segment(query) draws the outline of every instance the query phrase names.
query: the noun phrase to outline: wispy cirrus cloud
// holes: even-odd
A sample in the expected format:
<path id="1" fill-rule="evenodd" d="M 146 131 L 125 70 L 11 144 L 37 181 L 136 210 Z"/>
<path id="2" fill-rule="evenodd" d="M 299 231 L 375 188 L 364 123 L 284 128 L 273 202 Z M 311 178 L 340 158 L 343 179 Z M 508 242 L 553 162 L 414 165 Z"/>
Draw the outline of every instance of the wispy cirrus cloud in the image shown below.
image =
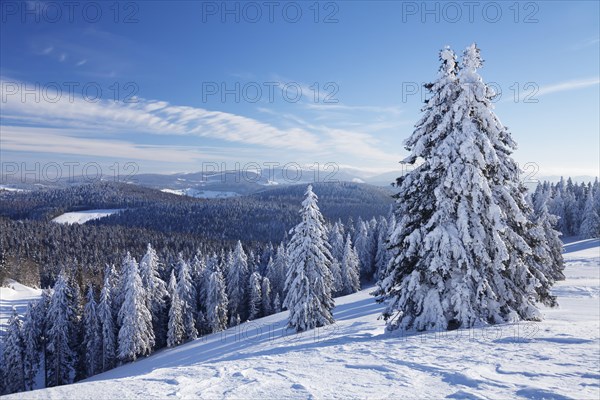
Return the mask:
<path id="1" fill-rule="evenodd" d="M 158 146 L 138 144 L 123 140 L 88 138 L 90 137 L 81 137 L 82 131 L 75 129 L 64 129 L 22 126 L 2 126 L 2 150 L 32 153 L 43 153 L 111 158 L 134 160 L 142 160 L 160 162 L 171 162 L 175 159 L 179 162 L 193 162 L 202 158 L 206 159 L 207 155 L 195 149 L 186 148 L 182 146 Z"/>
<path id="2" fill-rule="evenodd" d="M 358 157 L 397 160 L 397 156 L 391 156 L 379 148 L 378 140 L 368 133 L 320 124 L 316 125 L 299 118 L 292 121 L 288 114 L 287 119 L 293 123 L 275 125 L 241 115 L 195 107 L 173 105 L 165 101 L 138 99 L 131 103 L 115 102 L 111 100 L 87 101 L 79 97 L 70 98 L 66 93 L 59 94 L 47 88 L 40 89 L 36 99 L 31 93 L 24 99 L 21 92 L 24 83 L 3 78 L 0 82 L 2 86 L 2 128 L 12 127 L 10 142 L 5 142 L 3 134 L 3 147 L 23 151 L 43 151 L 50 148 L 59 153 L 60 147 L 51 143 L 69 143 L 69 152 L 82 151 L 88 147 L 101 148 L 103 142 L 109 150 L 121 145 L 130 151 L 119 151 L 114 154 L 149 154 L 154 154 L 151 148 L 115 140 L 124 134 L 148 134 L 160 136 L 197 137 L 237 144 L 257 146 L 270 149 L 277 149 L 296 155 L 300 153 L 330 157 Z M 29 130 L 19 130 L 23 135 L 16 134 L 15 126 L 29 125 Z M 40 135 L 42 144 L 34 147 L 32 139 L 36 135 Z M 65 140 L 57 140 L 63 129 Z M 34 129 L 42 127 L 46 130 Z"/>
<path id="3" fill-rule="evenodd" d="M 585 88 L 593 86 L 596 86 L 600 84 L 600 77 L 589 78 L 576 80 L 572 80 L 548 85 L 540 86 L 537 96 L 541 96 L 553 93 L 568 91 Z"/>

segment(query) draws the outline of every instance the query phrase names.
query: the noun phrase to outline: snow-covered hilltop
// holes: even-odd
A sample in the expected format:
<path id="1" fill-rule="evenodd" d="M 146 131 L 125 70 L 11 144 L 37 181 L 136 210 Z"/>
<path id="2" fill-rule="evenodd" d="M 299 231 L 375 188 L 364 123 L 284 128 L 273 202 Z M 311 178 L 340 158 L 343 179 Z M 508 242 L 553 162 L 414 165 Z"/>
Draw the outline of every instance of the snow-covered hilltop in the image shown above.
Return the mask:
<path id="1" fill-rule="evenodd" d="M 26 398 L 86 399 L 179 397 L 184 398 L 352 398 L 359 394 L 368 398 L 398 397 L 425 398 L 561 398 L 594 399 L 600 397 L 600 240 L 594 239 L 565 244 L 566 280 L 557 283 L 553 290 L 561 307 L 554 309 L 543 308 L 544 321 L 497 325 L 492 327 L 420 333 L 385 333 L 383 324 L 378 318 L 383 306 L 375 303 L 369 289 L 337 299 L 334 311 L 335 324 L 297 334 L 294 330 L 286 329 L 287 313 L 279 313 L 203 337 L 173 349 L 165 349 L 155 354 L 75 384 L 28 392 Z M 21 393 L 6 398 L 23 398 Z"/>

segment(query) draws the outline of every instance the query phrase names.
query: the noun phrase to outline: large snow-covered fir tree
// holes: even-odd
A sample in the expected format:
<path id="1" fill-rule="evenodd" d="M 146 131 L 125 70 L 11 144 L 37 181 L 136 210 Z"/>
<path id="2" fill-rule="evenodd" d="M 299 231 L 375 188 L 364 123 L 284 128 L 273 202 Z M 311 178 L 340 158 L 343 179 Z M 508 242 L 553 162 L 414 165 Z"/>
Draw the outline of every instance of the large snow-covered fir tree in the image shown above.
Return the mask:
<path id="1" fill-rule="evenodd" d="M 258 318 L 261 316 L 262 306 L 262 278 L 258 272 L 253 272 L 250 276 L 248 287 L 249 299 L 249 320 L 253 320 Z"/>
<path id="2" fill-rule="evenodd" d="M 166 319 L 165 300 L 168 295 L 165 282 L 161 279 L 159 270 L 160 264 L 157 253 L 148 243 L 146 252 L 139 264 L 140 274 L 143 286 L 146 292 L 147 298 L 147 308 L 151 311 L 153 328 L 155 335 L 155 340 L 157 347 L 164 346 L 166 339 L 166 332 L 165 328 L 167 317 Z"/>
<path id="3" fill-rule="evenodd" d="M 73 302 L 73 292 L 68 282 L 68 279 L 64 271 L 61 271 L 54 286 L 53 292 L 48 309 L 47 322 L 47 349 L 46 354 L 47 358 L 46 362 L 47 386 L 57 386 L 72 383 L 75 375 L 75 369 L 76 355 L 74 351 L 74 322 L 77 317 Z"/>
<path id="4" fill-rule="evenodd" d="M 182 302 L 177 289 L 177 282 L 174 271 L 172 271 L 168 287 L 168 292 L 170 296 L 170 304 L 168 325 L 167 338 L 167 346 L 170 347 L 177 346 L 183 342 L 184 332 L 184 325 L 182 313 Z"/>
<path id="5" fill-rule="evenodd" d="M 206 308 L 207 312 L 206 316 L 208 325 L 213 333 L 221 331 L 227 328 L 227 320 L 228 300 L 226 291 L 226 287 L 223 275 L 220 268 L 217 263 L 210 275 L 207 292 Z"/>
<path id="6" fill-rule="evenodd" d="M 302 220 L 291 232 L 292 236 L 288 248 L 290 266 L 286 281 L 286 289 L 287 295 L 284 301 L 284 306 L 288 308 L 290 312 L 288 326 L 298 331 L 302 331 L 330 324 L 334 322 L 331 311 L 335 305 L 331 294 L 332 286 L 332 279 L 330 270 L 331 258 L 324 221 L 317 204 L 318 199 L 310 184 L 307 189 L 300 213 Z"/>
<path id="7" fill-rule="evenodd" d="M 123 264 L 124 272 L 122 290 L 124 290 L 123 297 L 123 302 L 118 315 L 118 319 L 120 327 L 118 334 L 118 349 L 117 354 L 119 359 L 124 362 L 136 360 L 138 356 L 149 354 L 154 345 L 154 336 L 152 328 L 152 320 L 150 311 L 147 306 L 147 296 L 144 290 L 139 272 L 138 262 L 128 253 Z"/>
<path id="8" fill-rule="evenodd" d="M 112 286 L 109 274 L 105 274 L 104 283 L 100 295 L 100 300 L 98 306 L 98 318 L 100 323 L 102 340 L 102 354 L 101 363 L 102 371 L 106 371 L 114 367 L 116 363 L 116 336 L 112 300 Z"/>
<path id="9" fill-rule="evenodd" d="M 22 322 L 18 315 L 15 307 L 13 306 L 11 318 L 8 323 L 5 340 L 4 357 L 4 377 L 6 384 L 5 390 L 9 393 L 20 392 L 25 390 L 25 365 L 24 361 L 25 345 L 23 339 Z"/>
<path id="10" fill-rule="evenodd" d="M 542 238 L 540 245 L 544 248 L 540 256 L 546 256 L 552 258 L 543 264 L 547 267 L 545 273 L 549 276 L 556 280 L 563 280 L 565 277 L 563 273 L 564 265 L 562 253 L 563 246 L 560 237 L 560 233 L 555 228 L 558 222 L 558 218 L 554 215 L 550 214 L 548 209 L 549 193 L 549 189 L 545 189 L 540 185 L 532 197 L 533 217 L 535 225 L 532 231 Z"/>
<path id="11" fill-rule="evenodd" d="M 284 244 L 282 242 L 277 248 L 275 254 L 268 264 L 267 269 L 267 276 L 270 281 L 273 293 L 282 297 L 284 296 L 285 282 L 287 275 L 288 266 L 287 257 L 287 251 Z"/>
<path id="12" fill-rule="evenodd" d="M 91 376 L 103 371 L 102 370 L 102 334 L 100 322 L 97 311 L 97 306 L 94 295 L 94 290 L 92 285 L 89 285 L 86 302 L 84 309 L 83 321 L 84 327 L 84 337 L 85 359 L 86 370 L 87 376 Z"/>
<path id="13" fill-rule="evenodd" d="M 33 390 L 36 386 L 36 380 L 37 376 L 40 371 L 40 366 L 42 359 L 43 348 L 44 344 L 43 339 L 43 334 L 45 330 L 45 322 L 49 300 L 48 292 L 44 291 L 42 297 L 39 301 L 29 303 L 27 311 L 24 316 L 23 329 L 24 355 L 25 382 L 26 390 Z"/>
<path id="14" fill-rule="evenodd" d="M 375 291 L 379 301 L 388 303 L 383 315 L 390 329 L 448 329 L 523 319 L 539 320 L 541 316 L 534 302 L 539 301 L 552 306 L 556 301 L 548 292 L 553 279 L 545 276 L 540 261 L 545 258 L 538 238 L 532 234 L 531 211 L 524 197 L 525 190 L 519 180 L 519 169 L 510 156 L 516 146 L 509 133 L 492 111 L 492 92 L 477 73 L 482 64 L 478 48 L 474 44 L 465 50 L 460 70 L 454 53 L 447 47 L 440 52 L 441 65 L 439 77 L 435 83 L 426 86 L 432 93 L 423 110 L 424 114 L 405 144 L 411 155 L 403 162 L 418 165 L 413 171 L 399 178 L 396 210 L 397 224 L 389 240 L 394 254 Z"/>
<path id="15" fill-rule="evenodd" d="M 269 280 L 266 276 L 262 280 L 261 287 L 262 301 L 261 299 L 262 306 L 262 310 L 263 316 L 267 316 L 273 313 L 271 290 L 271 285 Z"/>
<path id="16" fill-rule="evenodd" d="M 177 289 L 179 299 L 181 302 L 181 308 L 184 330 L 184 340 L 193 340 L 197 338 L 198 333 L 196 327 L 196 314 L 197 296 L 190 272 L 190 265 L 183 258 L 182 254 L 179 254 L 176 267 Z"/>
<path id="17" fill-rule="evenodd" d="M 583 216 L 579 233 L 580 236 L 585 239 L 590 238 L 595 238 L 600 237 L 600 217 L 597 210 L 593 191 L 590 189 L 587 196 L 583 212 Z"/>
<path id="18" fill-rule="evenodd" d="M 243 249 L 241 242 L 238 241 L 235 248 L 226 270 L 227 284 L 227 292 L 230 316 L 240 315 L 243 322 L 248 315 L 247 298 L 247 283 L 249 278 L 248 263 L 248 258 Z"/>
<path id="19" fill-rule="evenodd" d="M 354 293 L 360 290 L 360 263 L 356 251 L 352 245 L 350 233 L 347 235 L 341 265 L 341 294 L 346 295 Z"/>

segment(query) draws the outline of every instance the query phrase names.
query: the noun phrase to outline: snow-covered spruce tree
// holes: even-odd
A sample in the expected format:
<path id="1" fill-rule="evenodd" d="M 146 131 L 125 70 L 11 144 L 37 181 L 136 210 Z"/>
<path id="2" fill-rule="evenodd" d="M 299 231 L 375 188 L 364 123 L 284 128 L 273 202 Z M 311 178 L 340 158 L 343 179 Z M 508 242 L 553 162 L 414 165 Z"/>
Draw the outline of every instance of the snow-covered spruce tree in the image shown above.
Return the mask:
<path id="1" fill-rule="evenodd" d="M 541 316 L 531 299 L 550 306 L 557 306 L 556 297 L 551 295 L 550 290 L 556 279 L 564 279 L 562 257 L 553 258 L 548 247 L 549 239 L 543 229 L 534 219 L 533 212 L 526 199 L 527 190 L 519 178 L 521 172 L 511 155 L 517 146 L 507 129 L 501 123 L 493 111 L 491 99 L 495 94 L 485 84 L 476 71 L 483 63 L 477 47 L 474 43 L 466 49 L 463 55 L 462 67 L 459 73 L 459 82 L 462 89 L 457 103 L 470 105 L 464 108 L 462 127 L 469 127 L 469 120 L 473 123 L 472 128 L 477 129 L 486 134 L 495 151 L 499 168 L 493 166 L 491 171 L 496 172 L 489 181 L 493 196 L 502 212 L 501 216 L 507 228 L 500 232 L 505 242 L 508 253 L 508 262 L 503 264 L 508 266 L 505 271 L 512 274 L 511 279 L 504 282 L 517 284 L 513 291 L 513 296 L 506 307 L 515 309 L 518 316 L 510 315 L 508 321 L 518 318 L 539 320 Z M 506 293 L 506 289 L 499 285 L 498 289 L 500 293 Z M 527 294 L 532 288 L 535 292 L 533 298 Z"/>
<path id="2" fill-rule="evenodd" d="M 113 312 L 110 277 L 105 275 L 104 283 L 100 295 L 100 299 L 97 313 L 101 328 L 102 351 L 101 360 L 101 370 L 104 371 L 114 368 L 116 361 L 116 339 L 115 320 Z"/>
<path id="3" fill-rule="evenodd" d="M 286 281 L 286 296 L 284 304 L 290 311 L 288 326 L 299 332 L 333 323 L 334 321 L 331 311 L 335 305 L 331 295 L 332 285 L 332 279 L 330 270 L 331 258 L 324 221 L 317 204 L 318 199 L 310 184 L 307 189 L 300 213 L 302 219 L 300 223 L 289 232 L 293 235 L 288 247 L 290 266 Z"/>
<path id="4" fill-rule="evenodd" d="M 534 226 L 532 230 L 534 234 L 536 234 L 542 238 L 540 245 L 543 249 L 541 256 L 551 258 L 544 262 L 545 270 L 545 274 L 556 280 L 562 280 L 566 278 L 563 273 L 564 267 L 562 252 L 562 242 L 560 238 L 561 233 L 554 229 L 557 225 L 558 219 L 559 218 L 549 213 L 548 209 L 549 191 L 541 190 L 535 193 L 532 200 L 534 209 L 533 218 Z M 541 232 L 536 232 L 536 230 L 541 230 Z"/>
<path id="5" fill-rule="evenodd" d="M 183 343 L 184 332 L 184 328 L 182 312 L 182 303 L 177 288 L 177 282 L 174 271 L 172 271 L 168 287 L 168 292 L 170 296 L 170 304 L 167 337 L 167 347 L 173 347 Z"/>
<path id="6" fill-rule="evenodd" d="M 208 324 L 214 334 L 215 333 L 227 329 L 227 319 L 228 301 L 225 282 L 221 271 L 217 264 L 210 276 L 207 292 L 207 301 L 206 305 L 207 313 L 206 315 Z"/>
<path id="7" fill-rule="evenodd" d="M 332 261 L 330 267 L 331 276 L 332 280 L 332 288 L 331 286 L 332 295 L 335 296 L 339 295 L 342 291 L 343 281 L 341 261 L 337 259 L 332 257 Z"/>
<path id="8" fill-rule="evenodd" d="M 583 219 L 581 225 L 579 234 L 584 239 L 600 237 L 600 218 L 597 211 L 595 203 L 594 194 L 590 187 L 586 200 L 585 207 L 583 213 Z"/>
<path id="9" fill-rule="evenodd" d="M 250 277 L 249 282 L 249 320 L 253 320 L 258 318 L 261 316 L 262 304 L 262 287 L 261 289 L 262 278 L 258 272 L 253 272 Z"/>
<path id="10" fill-rule="evenodd" d="M 343 257 L 344 247 L 343 224 L 338 220 L 332 227 L 329 233 L 329 242 L 331 247 L 332 263 L 330 268 L 332 276 L 332 280 L 333 284 L 332 289 L 332 293 L 335 297 L 340 294 L 342 290 L 341 262 Z"/>
<path id="11" fill-rule="evenodd" d="M 262 280 L 261 288 L 262 298 L 261 302 L 262 304 L 262 315 L 265 316 L 271 315 L 273 312 L 271 291 L 271 287 L 269 279 L 265 276 Z"/>
<path id="12" fill-rule="evenodd" d="M 146 252 L 139 264 L 140 275 L 144 289 L 146 293 L 146 306 L 151 312 L 153 329 L 155 336 L 156 347 L 160 348 L 166 344 L 166 325 L 167 321 L 165 300 L 168 295 L 165 283 L 160 276 L 160 263 L 157 253 L 148 243 Z"/>
<path id="13" fill-rule="evenodd" d="M 248 262 L 247 257 L 243 249 L 240 240 L 237 243 L 230 262 L 226 271 L 227 281 L 227 293 L 229 304 L 229 310 L 230 316 L 235 316 L 239 314 L 242 320 L 245 321 L 248 314 L 247 299 L 247 284 L 249 275 L 248 272 Z"/>
<path id="14" fill-rule="evenodd" d="M 281 302 L 280 298 L 278 293 L 277 293 L 273 301 L 273 311 L 274 313 L 278 313 L 282 311 Z"/>
<path id="15" fill-rule="evenodd" d="M 177 280 L 177 292 L 182 305 L 182 316 L 184 328 L 184 340 L 193 340 L 197 338 L 198 334 L 195 320 L 196 314 L 197 296 L 190 272 L 190 266 L 183 258 L 182 254 L 180 252 L 176 266 Z"/>
<path id="16" fill-rule="evenodd" d="M 284 243 L 281 243 L 277 248 L 276 253 L 272 260 L 269 264 L 267 268 L 267 276 L 271 282 L 272 288 L 273 293 L 279 294 L 280 298 L 284 296 L 285 285 L 285 281 L 287 276 L 287 252 Z"/>
<path id="17" fill-rule="evenodd" d="M 139 355 L 148 355 L 151 351 L 154 345 L 154 334 L 152 328 L 152 322 L 150 310 L 147 307 L 146 294 L 142 285 L 138 264 L 134 258 L 133 259 L 128 252 L 124 266 L 122 291 L 123 289 L 123 303 L 118 315 L 118 320 L 120 328 L 118 334 L 118 343 L 117 356 L 122 362 L 135 361 Z"/>
<path id="18" fill-rule="evenodd" d="M 13 306 L 11 318 L 9 319 L 4 346 L 4 370 L 7 393 L 21 392 L 25 390 L 25 376 L 24 355 L 25 347 L 23 339 L 22 324 L 15 307 Z"/>
<path id="19" fill-rule="evenodd" d="M 479 323 L 496 323 L 521 319 L 540 320 L 540 314 L 535 305 L 536 300 L 552 305 L 555 300 L 548 291 L 551 280 L 544 276 L 532 246 L 539 250 L 537 240 L 530 235 L 529 209 L 524 197 L 524 190 L 519 181 L 517 164 L 509 157 L 516 146 L 509 133 L 493 113 L 490 100 L 493 95 L 476 71 L 482 64 L 477 47 L 473 44 L 465 52 L 459 74 L 454 53 L 448 47 L 440 52 L 441 65 L 439 79 L 426 87 L 433 93 L 423 110 L 424 115 L 405 144 L 411 155 L 403 162 L 412 164 L 419 160 L 420 164 L 411 172 L 398 178 L 397 223 L 390 240 L 394 255 L 375 291 L 379 302 L 387 301 L 387 307 L 383 314 L 389 329 L 447 329 L 470 327 Z"/>
<path id="20" fill-rule="evenodd" d="M 389 259 L 389 252 L 387 248 L 388 229 L 387 220 L 384 218 L 382 216 L 378 222 L 376 237 L 376 247 L 375 264 L 374 277 L 376 281 L 379 279 L 380 273 L 386 266 Z"/>
<path id="21" fill-rule="evenodd" d="M 53 292 L 48 309 L 47 322 L 47 339 L 46 364 L 47 386 L 57 386 L 72 383 L 75 375 L 75 369 L 76 355 L 74 351 L 75 343 L 73 343 L 73 338 L 74 322 L 77 317 L 73 302 L 73 293 L 65 273 L 61 271 L 54 286 Z"/>
<path id="22" fill-rule="evenodd" d="M 344 246 L 344 236 L 343 225 L 341 221 L 337 221 L 333 226 L 329 235 L 329 240 L 331 247 L 331 254 L 333 259 L 337 259 L 340 263 L 343 256 Z"/>
<path id="23" fill-rule="evenodd" d="M 363 221 L 359 219 L 356 235 L 355 246 L 361 265 L 361 278 L 369 282 L 373 277 L 375 272 L 374 267 L 375 253 L 374 255 L 375 246 L 373 232 L 373 230 L 369 221 Z"/>
<path id="24" fill-rule="evenodd" d="M 206 285 L 208 278 L 206 261 L 200 250 L 198 250 L 190 263 L 190 272 L 196 296 L 196 303 L 194 308 L 196 312 L 195 318 L 196 322 L 196 327 L 199 334 L 203 333 L 207 333 L 205 317 Z"/>
<path id="25" fill-rule="evenodd" d="M 91 376 L 96 374 L 102 372 L 102 334 L 100 322 L 97 312 L 97 305 L 94 296 L 93 286 L 89 284 L 86 302 L 83 315 L 84 333 L 85 363 L 87 376 Z"/>
<path id="26" fill-rule="evenodd" d="M 30 302 L 23 319 L 24 361 L 25 384 L 26 390 L 33 390 L 35 387 L 36 378 L 39 373 L 42 349 L 43 344 L 42 339 L 43 332 L 45 328 L 45 316 L 44 303 L 45 299 L 41 299 L 37 302 Z"/>
<path id="27" fill-rule="evenodd" d="M 341 278 L 342 276 L 341 294 L 346 295 L 354 293 L 360 290 L 360 280 L 359 276 L 360 270 L 360 265 L 357 253 L 353 247 L 352 244 L 350 235 L 348 233 L 345 245 L 341 266 Z"/>

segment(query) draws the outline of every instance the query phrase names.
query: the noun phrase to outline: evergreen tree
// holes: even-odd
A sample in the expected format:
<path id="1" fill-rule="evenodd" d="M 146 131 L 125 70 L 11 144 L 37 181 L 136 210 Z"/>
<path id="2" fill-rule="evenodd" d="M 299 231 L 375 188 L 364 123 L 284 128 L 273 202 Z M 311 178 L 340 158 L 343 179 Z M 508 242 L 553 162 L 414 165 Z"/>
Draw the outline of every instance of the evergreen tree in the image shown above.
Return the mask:
<path id="1" fill-rule="evenodd" d="M 177 289 L 177 283 L 174 271 L 172 271 L 169 282 L 168 291 L 170 295 L 170 303 L 168 327 L 167 340 L 167 347 L 173 347 L 183 343 L 184 331 L 184 326 L 182 312 L 182 302 L 179 296 L 179 292 Z"/>
<path id="2" fill-rule="evenodd" d="M 272 301 L 271 296 L 271 287 L 269 279 L 265 276 L 262 280 L 261 288 L 262 298 L 262 310 L 263 316 L 267 316 L 273 313 Z"/>
<path id="3" fill-rule="evenodd" d="M 12 315 L 8 323 L 6 334 L 4 354 L 4 370 L 6 389 L 8 393 L 20 392 L 25 390 L 25 366 L 24 359 L 25 345 L 23 340 L 22 323 L 18 315 L 15 307 L 13 305 Z"/>
<path id="4" fill-rule="evenodd" d="M 4 241 L 2 237 L 0 237 L 0 286 L 3 286 L 5 279 L 9 277 L 10 275 L 7 259 L 5 251 L 5 245 Z"/>
<path id="5" fill-rule="evenodd" d="M 94 296 L 93 286 L 89 285 L 86 304 L 84 308 L 83 320 L 84 326 L 84 339 L 85 357 L 87 376 L 91 376 L 101 372 L 102 370 L 102 334 L 100 322 L 97 312 L 97 305 Z"/>
<path id="6" fill-rule="evenodd" d="M 23 328 L 24 356 L 24 375 L 26 391 L 35 389 L 36 379 L 40 369 L 43 340 L 43 334 L 45 327 L 45 299 L 41 298 L 37 303 L 29 302 L 27 310 L 24 316 Z"/>
<path id="7" fill-rule="evenodd" d="M 213 333 L 227 329 L 227 318 L 228 300 L 223 276 L 221 270 L 217 266 L 210 276 L 208 288 L 206 308 L 207 308 L 207 321 Z"/>
<path id="8" fill-rule="evenodd" d="M 545 274 L 555 280 L 562 280 L 566 278 L 563 273 L 564 263 L 562 253 L 562 242 L 560 239 L 560 232 L 555 230 L 558 221 L 557 217 L 549 213 L 548 208 L 549 190 L 536 191 L 533 197 L 533 217 L 534 226 L 532 230 L 533 234 L 538 236 L 539 244 L 543 248 L 539 256 L 549 258 L 543 261 L 545 268 Z"/>
<path id="9" fill-rule="evenodd" d="M 207 264 L 205 258 L 199 250 L 198 250 L 194 256 L 190 264 L 190 272 L 196 297 L 196 303 L 194 306 L 196 313 L 195 318 L 197 331 L 205 333 L 206 327 L 206 323 L 204 314 L 206 310 L 205 308 L 206 296 L 206 287 L 208 280 Z"/>
<path id="10" fill-rule="evenodd" d="M 388 222 L 385 218 L 381 217 L 378 223 L 377 236 L 377 247 L 375 259 L 375 278 L 378 280 L 382 271 L 384 271 L 389 260 L 389 253 L 387 240 L 389 236 L 389 229 Z"/>
<path id="11" fill-rule="evenodd" d="M 341 278 L 342 276 L 341 294 L 346 295 L 354 293 L 360 290 L 360 281 L 359 277 L 360 265 L 357 254 L 354 248 L 353 248 L 350 235 L 348 233 L 344 249 L 341 267 Z"/>
<path id="12" fill-rule="evenodd" d="M 77 317 L 73 302 L 73 291 L 69 285 L 65 272 L 61 271 L 55 284 L 53 292 L 48 309 L 47 323 L 47 359 L 46 363 L 47 369 L 47 386 L 57 386 L 72 383 L 75 375 L 75 369 L 76 355 L 74 351 L 75 345 L 73 341 L 74 322 Z"/>
<path id="13" fill-rule="evenodd" d="M 343 286 L 343 275 L 341 263 L 338 259 L 332 257 L 332 260 L 330 268 L 332 283 L 331 290 L 333 297 L 341 294 Z M 343 260 L 343 253 L 342 258 Z"/>
<path id="14" fill-rule="evenodd" d="M 267 270 L 267 276 L 272 286 L 273 293 L 280 294 L 278 295 L 283 296 L 285 288 L 285 282 L 287 274 L 287 252 L 284 244 L 282 242 L 277 248 L 276 253 L 273 259 L 269 263 Z"/>
<path id="15" fill-rule="evenodd" d="M 585 207 L 583 211 L 583 217 L 581 225 L 579 232 L 580 236 L 585 239 L 591 238 L 595 238 L 600 237 L 600 217 L 596 208 L 596 204 L 593 191 L 590 189 L 585 203 Z"/>
<path id="16" fill-rule="evenodd" d="M 282 311 L 281 302 L 279 295 L 279 293 L 277 293 L 273 302 L 273 307 L 274 313 L 278 313 Z"/>
<path id="17" fill-rule="evenodd" d="M 262 279 L 258 271 L 251 274 L 249 282 L 249 320 L 253 320 L 261 316 L 262 304 Z"/>
<path id="18" fill-rule="evenodd" d="M 193 340 L 197 338 L 198 333 L 196 327 L 196 323 L 195 319 L 197 311 L 195 307 L 197 303 L 197 295 L 191 277 L 189 264 L 184 260 L 182 254 L 179 254 L 176 268 L 177 274 L 177 288 L 178 296 L 181 302 L 182 308 L 182 316 L 184 328 L 184 340 Z"/>
<path id="19" fill-rule="evenodd" d="M 150 311 L 147 307 L 147 297 L 143 287 L 137 262 L 128 253 L 126 257 L 127 262 L 124 264 L 123 287 L 123 303 L 118 315 L 118 320 L 120 327 L 118 334 L 118 357 L 122 362 L 135 361 L 138 356 L 149 354 L 154 345 L 154 334 L 152 328 L 152 320 Z"/>
<path id="20" fill-rule="evenodd" d="M 413 163 L 418 159 L 422 161 L 418 167 L 398 179 L 397 224 L 391 238 L 394 253 L 376 292 L 379 302 L 385 301 L 389 304 L 383 314 L 390 330 L 399 327 L 407 329 L 449 329 L 472 326 L 477 323 L 496 323 L 521 319 L 538 321 L 541 316 L 535 305 L 536 299 L 552 306 L 556 300 L 549 294 L 550 280 L 543 273 L 540 265 L 539 246 L 530 233 L 529 211 L 518 176 L 518 167 L 510 156 L 516 146 L 509 133 L 492 112 L 492 93 L 476 72 L 482 63 L 478 49 L 473 44 L 465 51 L 459 75 L 454 53 L 446 48 L 439 54 L 442 64 L 438 81 L 426 87 L 433 93 L 424 108 L 424 114 L 413 134 L 405 143 L 411 154 L 404 162 Z"/>
<path id="21" fill-rule="evenodd" d="M 233 316 L 239 314 L 244 321 L 247 315 L 247 286 L 244 282 L 248 282 L 248 264 L 247 257 L 243 249 L 240 241 L 238 241 L 234 250 L 230 264 L 226 272 L 227 274 L 227 293 L 229 304 L 229 313 Z"/>
<path id="22" fill-rule="evenodd" d="M 146 307 L 151 311 L 153 330 L 155 334 L 155 340 L 157 347 L 162 347 L 166 342 L 166 332 L 165 328 L 166 322 L 166 307 L 165 300 L 168 295 L 165 282 L 161 279 L 159 271 L 160 267 L 159 258 L 155 250 L 148 243 L 146 253 L 139 263 L 140 275 L 146 295 Z"/>
<path id="23" fill-rule="evenodd" d="M 373 251 L 375 246 L 371 227 L 369 222 L 366 222 L 359 219 L 358 224 L 358 228 L 356 234 L 355 245 L 357 253 L 359 257 L 361 268 L 361 276 L 364 280 L 368 281 L 372 279 L 374 275 L 374 260 L 375 256 Z"/>
<path id="24" fill-rule="evenodd" d="M 109 275 L 105 275 L 104 283 L 100 295 L 100 301 L 98 307 L 98 318 L 101 328 L 102 355 L 101 358 L 101 370 L 104 371 L 114 368 L 116 361 L 116 341 L 115 320 L 113 312 L 111 284 Z"/>
<path id="25" fill-rule="evenodd" d="M 329 238 L 331 247 L 331 254 L 333 259 L 341 262 L 343 256 L 344 248 L 344 237 L 343 226 L 340 220 L 333 225 L 333 226 L 330 232 Z"/>
<path id="26" fill-rule="evenodd" d="M 317 205 L 318 199 L 310 184 L 306 191 L 301 211 L 301 222 L 291 231 L 293 235 L 289 245 L 290 268 L 287 275 L 286 286 L 287 295 L 283 303 L 290 311 L 288 326 L 301 331 L 330 324 L 334 322 L 331 311 L 335 305 L 331 295 L 332 285 L 332 279 L 330 270 L 331 258 L 324 221 Z"/>

